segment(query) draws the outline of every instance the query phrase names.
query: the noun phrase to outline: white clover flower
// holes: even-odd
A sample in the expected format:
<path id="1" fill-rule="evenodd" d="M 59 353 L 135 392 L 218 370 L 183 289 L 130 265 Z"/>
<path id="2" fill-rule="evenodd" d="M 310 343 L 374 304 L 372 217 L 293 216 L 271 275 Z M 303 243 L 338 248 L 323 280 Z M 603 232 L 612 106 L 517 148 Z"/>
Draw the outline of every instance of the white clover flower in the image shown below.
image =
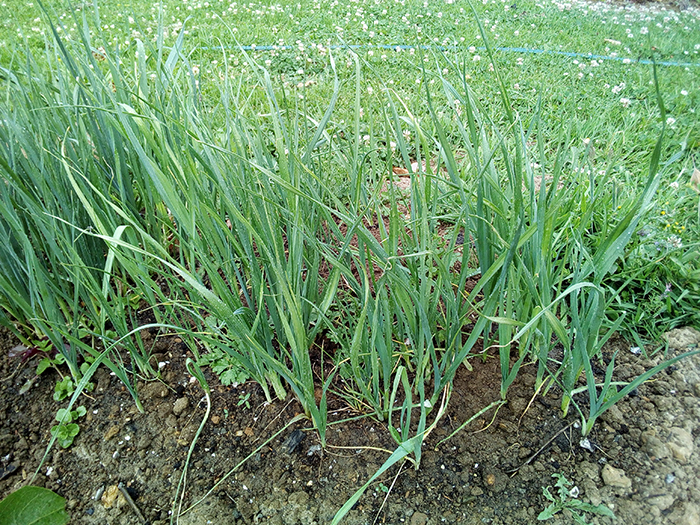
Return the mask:
<path id="1" fill-rule="evenodd" d="M 672 235 L 667 238 L 667 243 L 668 243 L 670 247 L 675 248 L 677 249 L 682 248 L 683 244 L 681 239 L 676 235 Z"/>
<path id="2" fill-rule="evenodd" d="M 679 183 L 676 181 L 674 181 L 669 184 L 669 187 L 675 190 L 679 189 Z"/>
<path id="3" fill-rule="evenodd" d="M 681 90 L 680 93 L 682 96 L 686 96 L 688 95 L 688 91 L 686 90 Z"/>
<path id="4" fill-rule="evenodd" d="M 475 62 L 480 61 L 481 59 L 480 55 L 476 54 L 475 54 L 472 59 Z"/>
<path id="5" fill-rule="evenodd" d="M 632 101 L 628 98 L 622 97 L 620 100 L 620 102 L 624 108 L 630 107 L 629 106 Z"/>

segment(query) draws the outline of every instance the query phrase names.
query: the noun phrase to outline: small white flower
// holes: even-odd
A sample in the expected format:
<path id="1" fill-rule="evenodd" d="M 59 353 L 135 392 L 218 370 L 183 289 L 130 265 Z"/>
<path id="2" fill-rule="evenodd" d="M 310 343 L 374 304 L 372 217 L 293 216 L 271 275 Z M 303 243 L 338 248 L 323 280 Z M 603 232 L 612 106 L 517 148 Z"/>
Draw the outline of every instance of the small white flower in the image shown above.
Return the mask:
<path id="1" fill-rule="evenodd" d="M 624 108 L 630 107 L 629 106 L 632 101 L 628 98 L 622 97 L 620 100 L 620 102 Z"/>
<path id="2" fill-rule="evenodd" d="M 681 240 L 678 236 L 674 235 L 671 235 L 671 236 L 667 238 L 667 242 L 671 247 L 676 248 L 682 248 L 683 244 Z"/>
<path id="3" fill-rule="evenodd" d="M 688 95 L 688 91 L 686 90 L 681 90 L 680 93 L 682 96 L 686 96 Z"/>
<path id="4" fill-rule="evenodd" d="M 675 124 L 676 120 L 676 119 L 672 117 L 668 117 L 666 120 L 666 124 L 669 126 L 673 126 Z"/>
<path id="5" fill-rule="evenodd" d="M 671 189 L 677 190 L 679 187 L 679 183 L 676 181 L 674 181 L 669 184 L 669 185 Z"/>
<path id="6" fill-rule="evenodd" d="M 481 60 L 481 59 L 480 55 L 476 54 L 475 54 L 472 59 L 472 60 L 476 62 Z"/>

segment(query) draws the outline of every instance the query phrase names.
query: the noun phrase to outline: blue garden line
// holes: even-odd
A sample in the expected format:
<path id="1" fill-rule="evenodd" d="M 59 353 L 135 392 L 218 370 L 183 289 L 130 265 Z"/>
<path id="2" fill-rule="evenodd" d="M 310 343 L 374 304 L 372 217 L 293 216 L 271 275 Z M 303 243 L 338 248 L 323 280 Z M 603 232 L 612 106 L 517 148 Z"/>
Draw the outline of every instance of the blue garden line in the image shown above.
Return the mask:
<path id="1" fill-rule="evenodd" d="M 655 61 L 640 58 L 636 59 L 624 57 L 599 55 L 572 52 L 535 49 L 520 47 L 496 47 L 497 51 L 531 54 L 543 54 L 564 56 L 568 57 L 622 62 L 626 64 L 634 63 L 647 65 L 651 65 Z M 383 44 L 371 45 L 373 44 L 347 45 L 338 44 L 323 47 L 331 50 L 342 49 L 358 49 L 367 48 L 397 50 L 396 49 L 404 50 L 420 48 L 426 50 L 431 49 L 440 51 L 457 50 L 461 48 L 457 46 L 436 46 L 424 45 L 420 46 L 400 44 L 396 45 Z M 299 47 L 292 45 L 254 45 L 199 47 L 203 50 L 220 50 L 224 49 L 231 50 L 255 51 L 291 50 Z M 689 67 L 700 67 L 700 63 L 668 61 L 657 61 L 656 64 L 662 66 Z M 478 51 L 485 51 L 486 47 L 478 47 Z"/>

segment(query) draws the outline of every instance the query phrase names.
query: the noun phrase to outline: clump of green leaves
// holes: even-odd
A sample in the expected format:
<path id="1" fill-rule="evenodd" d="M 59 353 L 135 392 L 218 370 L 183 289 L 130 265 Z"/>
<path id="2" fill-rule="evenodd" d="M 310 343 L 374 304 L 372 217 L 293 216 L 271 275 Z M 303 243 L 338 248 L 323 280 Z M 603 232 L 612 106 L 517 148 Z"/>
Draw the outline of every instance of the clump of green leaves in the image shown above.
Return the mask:
<path id="1" fill-rule="evenodd" d="M 248 373 L 234 357 L 217 348 L 210 348 L 209 352 L 200 356 L 196 363 L 201 367 L 209 367 L 218 377 L 223 386 L 237 385 L 245 382 L 249 377 Z"/>
<path id="2" fill-rule="evenodd" d="M 564 510 L 568 510 L 576 523 L 580 525 L 588 525 L 585 517 L 585 513 L 590 513 L 609 517 L 616 519 L 615 515 L 609 508 L 602 504 L 596 506 L 577 499 L 578 489 L 561 474 L 556 473 L 551 476 L 557 478 L 555 486 L 558 490 L 558 498 L 552 495 L 548 487 L 543 487 L 543 495 L 551 502 L 538 516 L 538 520 L 543 521 L 549 519 L 559 512 Z"/>
<path id="3" fill-rule="evenodd" d="M 81 417 L 85 416 L 87 412 L 85 407 L 81 405 L 76 410 L 59 409 L 55 418 L 59 423 L 51 428 L 51 433 L 57 440 L 62 448 L 66 448 L 70 447 L 80 430 L 78 424 L 74 422 Z"/>
<path id="4" fill-rule="evenodd" d="M 66 363 L 65 355 L 58 353 L 54 357 L 48 355 L 40 360 L 36 372 L 38 376 L 51 367 L 56 370 L 62 378 L 55 384 L 53 399 L 58 402 L 65 400 L 73 394 L 75 390 L 76 383 L 73 377 L 69 375 L 63 375 L 58 367 Z M 85 374 L 94 360 L 86 355 L 86 361 L 81 364 L 80 369 L 81 374 Z M 86 390 L 91 391 L 94 387 L 94 383 L 87 383 Z"/>

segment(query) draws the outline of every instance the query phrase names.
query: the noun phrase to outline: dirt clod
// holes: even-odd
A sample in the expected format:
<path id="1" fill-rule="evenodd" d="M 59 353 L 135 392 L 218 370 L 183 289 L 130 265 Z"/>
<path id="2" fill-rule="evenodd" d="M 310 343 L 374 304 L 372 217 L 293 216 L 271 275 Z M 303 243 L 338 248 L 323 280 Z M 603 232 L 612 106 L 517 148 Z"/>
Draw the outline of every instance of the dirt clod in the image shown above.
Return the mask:
<path id="1" fill-rule="evenodd" d="M 630 479 L 625 474 L 624 470 L 615 468 L 608 464 L 603 467 L 602 476 L 605 485 L 617 488 L 628 489 L 631 487 L 632 483 Z"/>

